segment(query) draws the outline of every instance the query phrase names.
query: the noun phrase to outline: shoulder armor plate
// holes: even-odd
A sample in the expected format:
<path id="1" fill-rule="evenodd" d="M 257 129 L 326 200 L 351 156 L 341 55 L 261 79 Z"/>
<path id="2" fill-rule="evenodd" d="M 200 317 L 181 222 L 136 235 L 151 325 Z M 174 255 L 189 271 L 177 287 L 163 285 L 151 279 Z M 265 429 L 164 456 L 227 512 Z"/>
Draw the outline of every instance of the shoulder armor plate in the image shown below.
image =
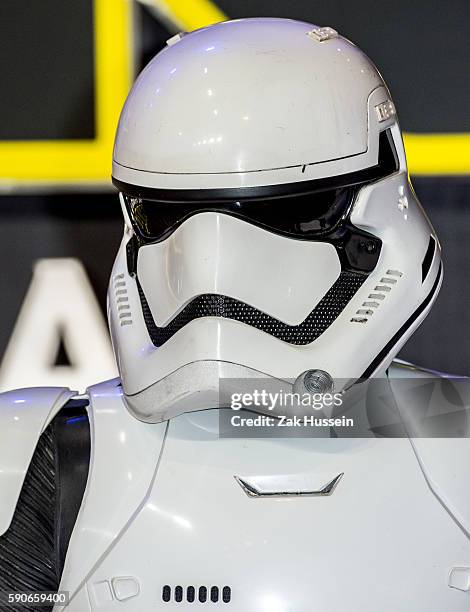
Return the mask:
<path id="1" fill-rule="evenodd" d="M 16 507 L 26 473 L 38 441 L 43 431 L 58 412 L 76 393 L 66 388 L 45 388 L 37 388 L 21 389 L 0 394 L 0 536 L 8 530 Z"/>

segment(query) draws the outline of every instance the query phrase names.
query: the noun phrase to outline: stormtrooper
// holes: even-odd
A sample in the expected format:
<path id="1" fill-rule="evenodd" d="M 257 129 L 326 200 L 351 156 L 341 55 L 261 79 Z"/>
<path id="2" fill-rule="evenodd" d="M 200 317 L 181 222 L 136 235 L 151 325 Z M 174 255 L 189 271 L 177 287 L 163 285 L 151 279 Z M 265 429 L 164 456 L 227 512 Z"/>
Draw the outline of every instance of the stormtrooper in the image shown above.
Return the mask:
<path id="1" fill-rule="evenodd" d="M 220 436 L 221 414 L 232 413 L 220 381 L 261 380 L 289 381 L 292 387 L 346 393 L 359 381 L 383 377 L 391 382 L 430 373 L 392 359 L 426 316 L 440 289 L 442 270 L 439 242 L 409 183 L 400 129 L 391 95 L 375 66 L 356 46 L 329 27 L 282 19 L 248 19 L 227 22 L 173 37 L 139 76 L 122 110 L 114 148 L 113 175 L 124 215 L 124 233 L 111 276 L 108 295 L 108 317 L 120 378 L 91 386 L 82 396 L 66 388 L 22 389 L 0 395 L 0 592 L 65 592 L 68 601 L 55 598 L 55 608 L 72 612 L 224 609 L 236 612 L 465 611 L 470 603 L 470 490 L 468 486 L 469 439 L 421 437 Z M 3 600 L 1 610 L 36 609 L 31 601 L 20 604 Z"/>

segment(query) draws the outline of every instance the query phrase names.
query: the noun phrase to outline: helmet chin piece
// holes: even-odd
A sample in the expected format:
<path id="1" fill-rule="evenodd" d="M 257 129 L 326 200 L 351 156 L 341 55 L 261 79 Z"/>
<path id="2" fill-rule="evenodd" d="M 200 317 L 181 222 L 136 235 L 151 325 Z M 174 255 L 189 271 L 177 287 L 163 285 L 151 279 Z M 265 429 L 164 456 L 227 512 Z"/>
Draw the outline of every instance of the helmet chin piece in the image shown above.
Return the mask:
<path id="1" fill-rule="evenodd" d="M 215 408 L 233 408 L 233 398 L 255 391 L 269 393 L 275 398 L 280 392 L 298 395 L 299 399 L 306 395 L 321 396 L 334 391 L 334 382 L 327 372 L 320 370 L 310 370 L 301 374 L 295 381 L 278 379 L 240 364 L 214 360 L 206 360 L 186 364 L 136 395 L 124 395 L 126 403 L 132 413 L 141 421 L 153 423 L 161 422 L 187 412 Z M 286 415 L 286 408 L 280 404 L 266 402 L 248 406 L 250 411 L 276 418 Z M 291 407 L 299 415 L 312 415 L 312 407 L 302 407 L 299 402 Z"/>
<path id="2" fill-rule="evenodd" d="M 141 392 L 130 396 L 125 394 L 125 400 L 132 413 L 140 420 L 153 423 L 164 421 L 183 413 L 212 408 L 229 408 L 231 404 L 231 395 L 240 392 L 240 381 L 253 382 L 262 381 L 264 386 L 274 385 L 278 390 L 280 385 L 286 389 L 290 389 L 292 385 L 287 381 L 272 378 L 266 374 L 239 364 L 215 360 L 205 360 L 186 364 Z M 276 411 L 268 412 L 272 416 L 277 416 Z"/>
<path id="3" fill-rule="evenodd" d="M 109 288 L 109 322 L 127 405 L 139 420 L 157 422 L 188 411 L 225 406 L 241 381 L 287 386 L 295 391 L 318 392 L 341 391 L 362 377 L 379 376 L 430 309 L 439 289 L 442 275 L 439 243 L 409 183 L 401 135 L 389 92 L 375 67 L 353 44 L 340 37 L 318 41 L 307 35 L 315 26 L 290 20 L 262 19 L 223 23 L 189 34 L 157 56 L 144 71 L 129 95 L 120 120 L 114 154 L 113 179 L 120 189 L 126 230 L 117 256 Z M 282 97 L 273 94 L 269 88 L 280 79 L 287 84 Z M 216 41 L 224 43 L 217 53 L 205 53 Z M 190 107 L 201 120 L 189 123 Z M 236 91 L 226 75 L 237 74 Z M 192 91 L 191 100 L 180 92 Z"/>

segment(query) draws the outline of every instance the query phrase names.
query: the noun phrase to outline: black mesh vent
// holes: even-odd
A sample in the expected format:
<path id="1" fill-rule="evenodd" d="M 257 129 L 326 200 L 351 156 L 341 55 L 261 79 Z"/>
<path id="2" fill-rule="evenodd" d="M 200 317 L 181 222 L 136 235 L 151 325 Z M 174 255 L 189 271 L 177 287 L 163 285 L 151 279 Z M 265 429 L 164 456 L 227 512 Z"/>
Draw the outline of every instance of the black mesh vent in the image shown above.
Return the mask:
<path id="1" fill-rule="evenodd" d="M 180 586 L 176 586 L 175 589 L 175 601 L 179 603 L 182 601 L 183 597 L 183 588 Z"/>
<path id="2" fill-rule="evenodd" d="M 231 587 L 226 585 L 221 589 L 217 586 L 208 587 L 206 586 L 202 586 L 196 587 L 191 585 L 186 588 L 186 601 L 190 603 L 194 603 L 197 593 L 197 598 L 200 603 L 217 603 L 221 601 L 228 604 L 231 600 Z M 175 586 L 173 591 L 171 585 L 164 585 L 162 589 L 162 600 L 166 603 L 173 601 L 179 603 L 184 602 L 184 588 L 180 585 Z M 207 597 L 209 593 L 211 597 Z M 220 592 L 222 595 L 220 598 Z"/>
<path id="3" fill-rule="evenodd" d="M 168 340 L 179 330 L 194 319 L 211 316 L 229 318 L 252 326 L 290 344 L 299 345 L 305 345 L 310 343 L 320 336 L 336 319 L 363 283 L 367 276 L 358 272 L 342 271 L 338 279 L 304 321 L 298 325 L 289 325 L 245 303 L 230 297 L 214 294 L 205 294 L 193 299 L 166 327 L 159 327 L 155 324 L 148 304 L 140 284 L 138 286 L 144 318 L 150 337 L 154 345 L 158 347 L 164 344 Z"/>
<path id="4" fill-rule="evenodd" d="M 188 586 L 187 589 L 187 601 L 191 603 L 194 602 L 195 598 L 195 590 L 194 586 Z"/>
<path id="5" fill-rule="evenodd" d="M 211 600 L 214 604 L 215 603 L 219 600 L 219 590 L 217 586 L 213 586 L 212 588 L 211 586 Z"/>
<path id="6" fill-rule="evenodd" d="M 171 599 L 171 588 L 169 585 L 165 585 L 163 588 L 162 593 L 162 598 L 164 602 L 169 602 Z"/>
<path id="7" fill-rule="evenodd" d="M 207 601 L 207 589 L 205 586 L 201 586 L 200 588 L 199 586 L 199 602 L 204 603 Z"/>
<path id="8" fill-rule="evenodd" d="M 230 602 L 231 598 L 231 588 L 228 586 L 224 586 L 222 592 L 222 599 L 224 603 L 226 603 Z"/>

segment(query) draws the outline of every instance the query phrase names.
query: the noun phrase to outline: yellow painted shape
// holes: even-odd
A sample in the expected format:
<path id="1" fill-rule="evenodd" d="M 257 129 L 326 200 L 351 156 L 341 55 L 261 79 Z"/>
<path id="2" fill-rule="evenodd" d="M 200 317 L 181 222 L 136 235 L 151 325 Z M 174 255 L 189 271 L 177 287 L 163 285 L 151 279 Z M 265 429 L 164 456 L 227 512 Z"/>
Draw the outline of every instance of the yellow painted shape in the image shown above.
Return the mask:
<path id="1" fill-rule="evenodd" d="M 404 133 L 404 139 L 410 175 L 455 175 L 470 174 L 470 133 L 444 133 L 428 134 Z"/>
<path id="2" fill-rule="evenodd" d="M 0 188 L 31 183 L 73 183 L 101 181 L 108 181 L 111 173 L 112 147 L 119 114 L 132 82 L 132 0 L 94 0 L 95 86 L 96 97 L 95 106 L 96 139 L 90 140 L 11 141 L 0 141 Z"/>
<path id="3" fill-rule="evenodd" d="M 213 1 L 209 0 L 154 0 L 156 5 L 160 4 L 164 5 L 166 11 L 175 23 L 184 30 L 188 32 L 217 22 L 223 21 L 228 19 L 224 12 L 219 9 Z"/>

